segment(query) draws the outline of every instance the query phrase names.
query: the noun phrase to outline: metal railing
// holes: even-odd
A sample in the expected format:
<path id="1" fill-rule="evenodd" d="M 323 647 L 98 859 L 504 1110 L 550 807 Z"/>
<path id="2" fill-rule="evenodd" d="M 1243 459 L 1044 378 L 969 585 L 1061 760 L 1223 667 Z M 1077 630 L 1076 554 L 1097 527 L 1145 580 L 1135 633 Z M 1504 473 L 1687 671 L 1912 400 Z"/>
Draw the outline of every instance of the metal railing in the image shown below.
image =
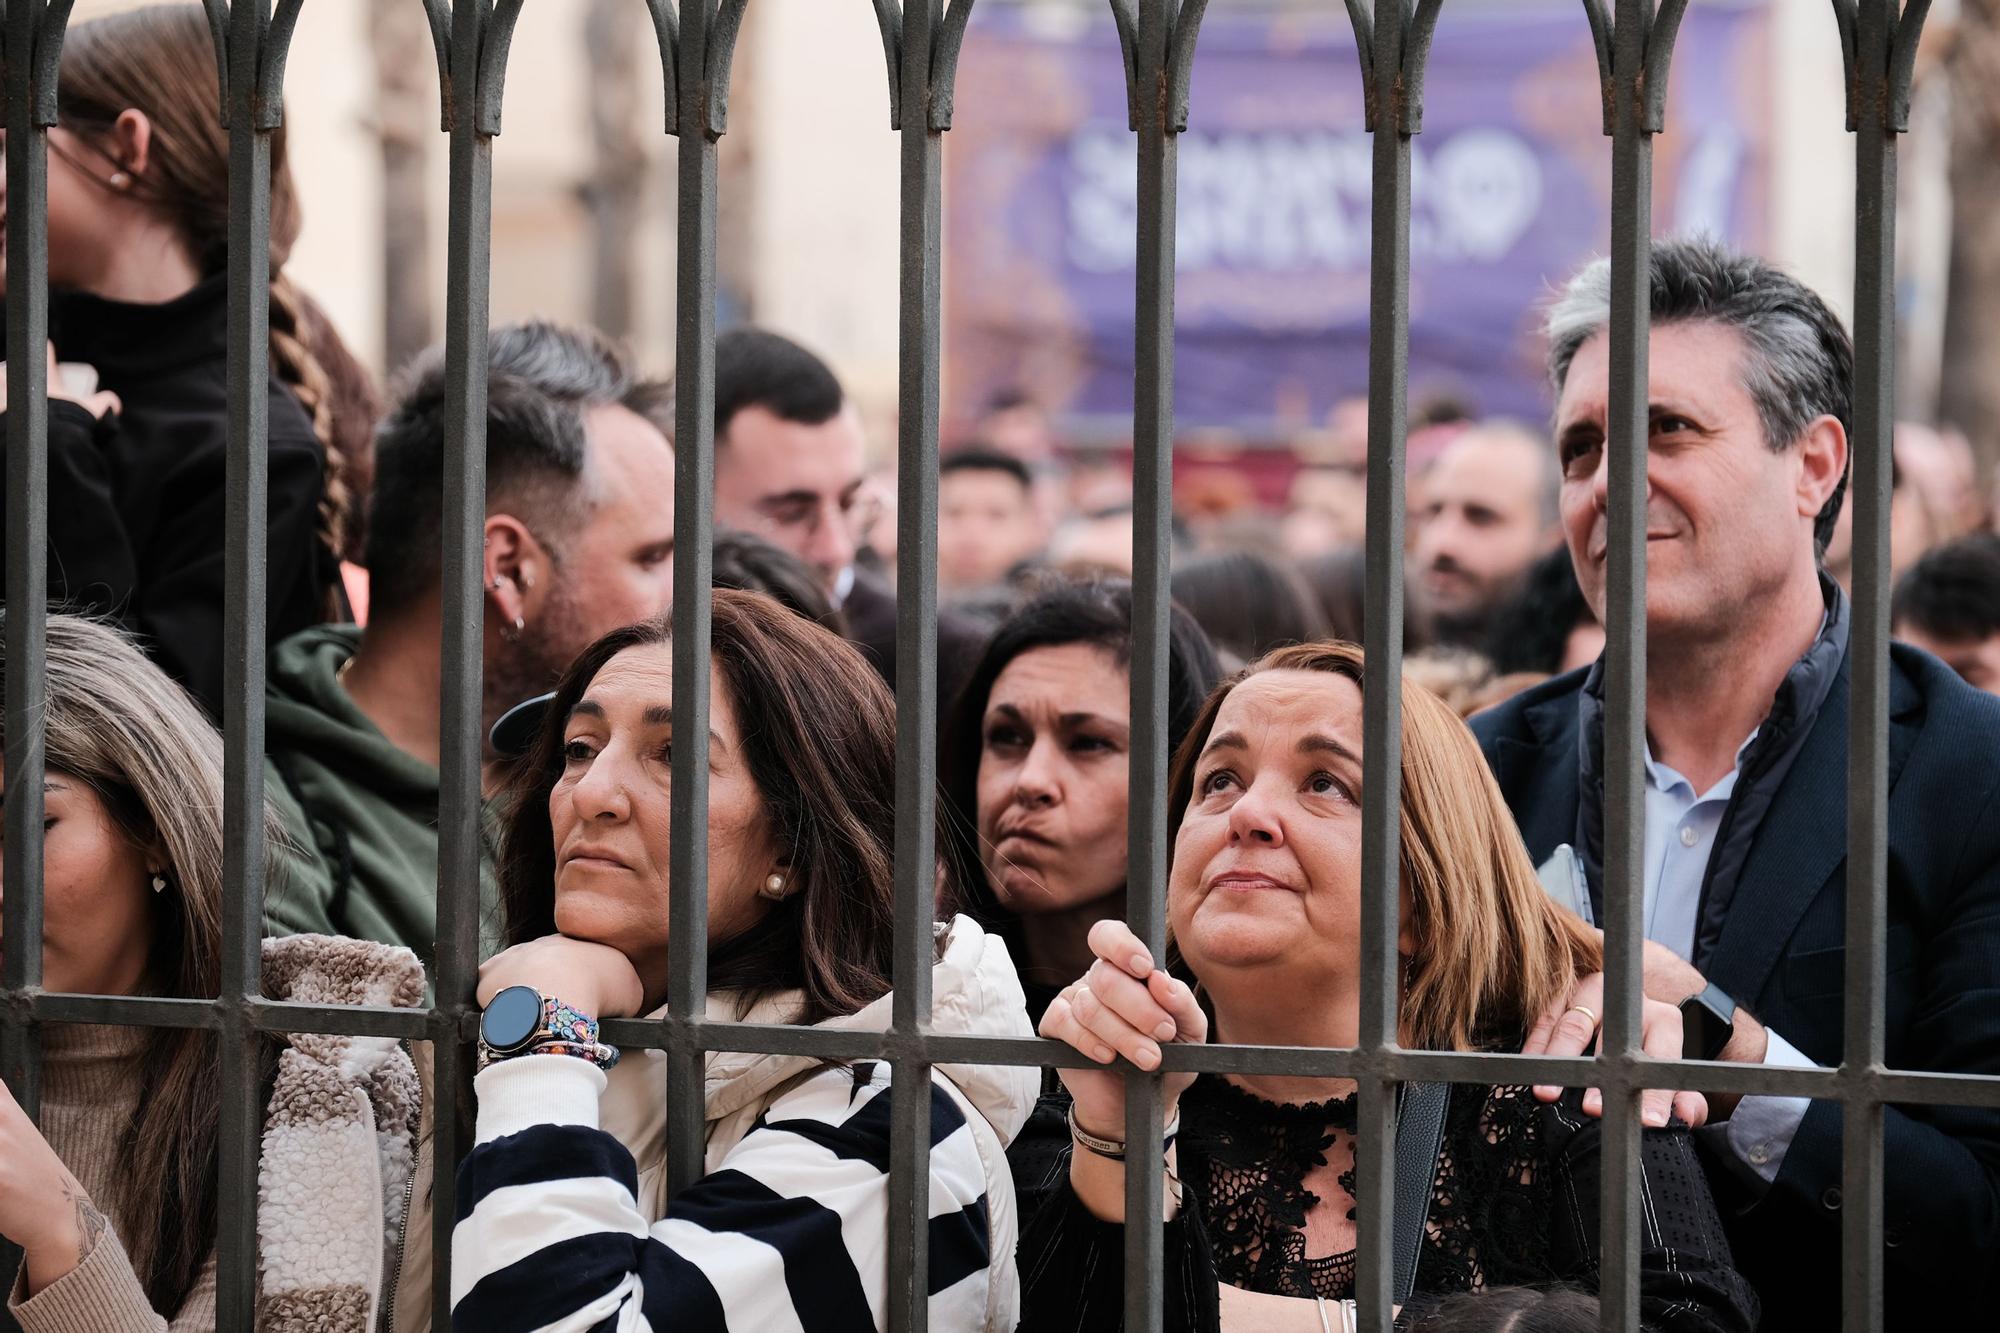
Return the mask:
<path id="1" fill-rule="evenodd" d="M 1601 1053 L 1592 1059 L 1405 1051 L 1395 1044 L 1405 405 L 1409 339 L 1410 140 L 1422 128 L 1424 66 L 1441 2 L 1349 0 L 1373 136 L 1361 1045 L 1357 1049 L 1167 1046 L 1164 1068 L 1351 1078 L 1359 1082 L 1357 1294 L 1364 1328 L 1390 1328 L 1390 1188 L 1397 1083 L 1430 1079 L 1474 1084 L 1562 1083 L 1604 1088 L 1603 1327 L 1637 1328 L 1638 1092 L 1649 1085 L 1837 1099 L 1844 1105 L 1844 1327 L 1879 1326 L 1883 1306 L 1882 1109 L 1886 1102 L 2000 1106 L 2000 1079 L 1884 1068 L 1889 443 L 1891 422 L 1896 136 L 1904 131 L 1923 0 L 1832 0 L 1847 72 L 1848 127 L 1856 134 L 1853 722 L 1849 731 L 1846 1061 L 1836 1070 L 1654 1061 L 1639 1052 L 1648 267 L 1652 138 L 1663 126 L 1674 37 L 1687 0 L 1584 0 L 1611 142 L 1610 549 L 1607 619 L 1606 962 L 1610 976 Z M 283 68 L 302 0 L 207 0 L 230 136 L 224 967 L 216 1000 L 54 995 L 41 988 L 42 703 L 46 687 L 46 129 L 55 122 L 55 73 L 72 0 L 11 0 L 4 6 L 8 299 L 5 970 L 0 972 L 0 1071 L 31 1114 L 37 1103 L 38 1027 L 62 1021 L 205 1029 L 218 1034 L 222 1120 L 218 1327 L 251 1328 L 256 1287 L 257 1046 L 265 1033 L 362 1033 L 434 1043 L 440 1112 L 436 1117 L 433 1300 L 438 1328 L 448 1324 L 453 1167 L 469 1147 L 451 1109 L 471 1052 L 479 880 L 481 534 L 483 512 L 492 143 L 520 0 L 423 0 L 435 42 L 450 143 L 440 845 L 435 1004 L 427 1011 L 276 1003 L 259 995 L 266 645 L 264 584 L 270 133 L 280 124 Z M 669 1189 L 701 1175 L 705 1050 L 884 1059 L 893 1066 L 891 1328 L 926 1327 L 928 1074 L 934 1063 L 1082 1065 L 1071 1049 L 1037 1040 L 929 1033 L 934 838 L 937 460 L 939 439 L 941 142 L 972 0 L 873 0 L 888 69 L 892 129 L 901 135 L 900 438 L 895 996 L 891 1029 L 879 1033 L 720 1023 L 706 1020 L 706 685 L 712 531 L 716 145 L 727 124 L 730 61 L 747 0 L 649 0 L 666 85 L 666 133 L 679 137 L 674 713 L 670 1003 L 665 1019 L 606 1022 L 607 1040 L 667 1052 Z M 1136 510 L 1128 920 L 1158 957 L 1164 936 L 1168 554 L 1171 481 L 1176 137 L 1187 126 L 1202 0 L 1111 0 L 1139 144 L 1134 412 Z M 1131 1327 L 1159 1327 L 1163 1303 L 1161 1229 L 1126 1227 L 1126 1302 Z M 1161 1137 L 1159 1076 L 1128 1068 L 1128 1137 L 1140 1143 Z M 1127 1178 L 1127 1216 L 1158 1217 L 1160 1172 L 1134 1171 Z"/>

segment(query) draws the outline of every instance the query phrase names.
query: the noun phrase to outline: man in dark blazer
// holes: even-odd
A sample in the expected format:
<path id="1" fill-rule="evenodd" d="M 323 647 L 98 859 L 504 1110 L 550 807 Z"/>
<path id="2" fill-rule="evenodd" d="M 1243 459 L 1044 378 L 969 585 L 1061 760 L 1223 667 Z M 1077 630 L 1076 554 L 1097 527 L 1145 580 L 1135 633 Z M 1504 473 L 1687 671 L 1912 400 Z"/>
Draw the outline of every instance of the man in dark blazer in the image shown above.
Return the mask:
<path id="1" fill-rule="evenodd" d="M 1814 294 L 1774 268 L 1701 241 L 1656 245 L 1651 268 L 1644 888 L 1647 995 L 1686 1006 L 1691 1056 L 1753 1063 L 1837 1066 L 1843 1055 L 1849 602 L 1818 567 L 1845 489 L 1854 353 L 1840 323 Z M 1886 1056 L 1892 1068 L 2000 1075 L 2000 701 L 1973 690 L 1931 656 L 1898 643 L 1891 648 Z M 1837 1102 L 1775 1097 L 1711 1098 L 1711 1123 L 1699 1136 L 1739 1266 L 1759 1288 L 1767 1330 L 1838 1328 L 1841 1295 L 1842 1109 Z M 1885 1315 L 1890 1330 L 1991 1327 L 2000 1282 L 2000 1110 L 1910 1106 L 1885 1109 Z M 1471 724 L 1547 884 L 1598 913 L 1603 906 L 1603 664 L 1530 690 Z M 1605 601 L 1608 268 L 1600 262 L 1576 277 L 1552 308 L 1549 323 L 1564 531 L 1583 589 L 1601 618 Z M 1589 1006 L 1529 1047 L 1573 1054 L 1595 1035 Z"/>

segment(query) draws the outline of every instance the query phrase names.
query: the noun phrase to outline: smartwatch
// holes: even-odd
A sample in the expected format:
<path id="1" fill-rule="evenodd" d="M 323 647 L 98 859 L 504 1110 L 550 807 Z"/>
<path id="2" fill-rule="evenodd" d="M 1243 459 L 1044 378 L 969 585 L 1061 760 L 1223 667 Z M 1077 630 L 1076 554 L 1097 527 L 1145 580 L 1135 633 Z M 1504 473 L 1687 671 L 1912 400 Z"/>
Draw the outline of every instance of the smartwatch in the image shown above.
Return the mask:
<path id="1" fill-rule="evenodd" d="M 515 985 L 499 991 L 485 1008 L 480 1021 L 480 1042 L 489 1058 L 499 1058 L 520 1053 L 535 1044 L 536 1040 L 553 1036 L 544 1021 L 546 1005 L 543 996 L 531 986 Z"/>
<path id="2" fill-rule="evenodd" d="M 1682 1001 L 1678 1007 L 1682 1016 L 1684 1033 L 1682 1059 L 1715 1061 L 1732 1036 L 1736 1002 L 1712 982 L 1702 991 Z"/>
<path id="3" fill-rule="evenodd" d="M 486 1007 L 480 1021 L 479 1067 L 482 1071 L 493 1062 L 522 1054 L 541 1053 L 575 1056 L 608 1071 L 619 1062 L 619 1051 L 599 1041 L 599 1025 L 594 1018 L 553 997 L 546 997 L 530 986 L 516 985 L 500 990 Z"/>

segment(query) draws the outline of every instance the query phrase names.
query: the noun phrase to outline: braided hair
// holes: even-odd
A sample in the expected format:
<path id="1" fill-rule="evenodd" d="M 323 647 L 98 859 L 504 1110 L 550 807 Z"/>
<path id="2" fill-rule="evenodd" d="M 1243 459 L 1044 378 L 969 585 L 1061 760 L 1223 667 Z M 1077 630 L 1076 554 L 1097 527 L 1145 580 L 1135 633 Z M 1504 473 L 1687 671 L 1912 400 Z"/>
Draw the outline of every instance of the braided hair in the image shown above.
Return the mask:
<path id="1" fill-rule="evenodd" d="M 86 142 L 105 142 L 125 109 L 141 110 L 152 124 L 148 168 L 131 190 L 174 227 L 203 276 L 226 267 L 228 240 L 228 137 L 218 114 L 215 54 L 205 13 L 199 4 L 156 5 L 75 24 L 65 37 L 58 75 L 59 124 Z M 320 535 L 330 550 L 346 555 L 358 549 L 358 513 L 364 490 L 354 482 L 356 471 L 365 473 L 373 424 L 363 394 L 343 422 L 337 380 L 367 377 L 327 321 L 282 272 L 303 221 L 281 127 L 272 134 L 270 208 L 270 352 L 272 367 L 305 409 L 325 453 L 325 481 L 320 513 Z"/>

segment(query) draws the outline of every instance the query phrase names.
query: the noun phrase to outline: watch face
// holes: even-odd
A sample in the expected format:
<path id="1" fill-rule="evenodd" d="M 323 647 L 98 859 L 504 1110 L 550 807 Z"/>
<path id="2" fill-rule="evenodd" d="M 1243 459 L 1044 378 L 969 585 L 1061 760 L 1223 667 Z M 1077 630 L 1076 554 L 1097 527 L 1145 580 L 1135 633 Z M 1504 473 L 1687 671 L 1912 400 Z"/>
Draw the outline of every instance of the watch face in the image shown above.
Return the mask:
<path id="1" fill-rule="evenodd" d="M 1695 996 L 1680 1005 L 1684 1027 L 1684 1059 L 1714 1060 L 1727 1044 L 1732 1033 L 1732 1023 L 1713 1008 L 1705 996 Z"/>
<path id="2" fill-rule="evenodd" d="M 529 986 L 513 986 L 500 991 L 485 1009 L 481 1024 L 481 1035 L 486 1045 L 496 1050 L 507 1051 L 518 1047 L 529 1040 L 541 1026 L 543 1007 L 542 997 Z"/>

